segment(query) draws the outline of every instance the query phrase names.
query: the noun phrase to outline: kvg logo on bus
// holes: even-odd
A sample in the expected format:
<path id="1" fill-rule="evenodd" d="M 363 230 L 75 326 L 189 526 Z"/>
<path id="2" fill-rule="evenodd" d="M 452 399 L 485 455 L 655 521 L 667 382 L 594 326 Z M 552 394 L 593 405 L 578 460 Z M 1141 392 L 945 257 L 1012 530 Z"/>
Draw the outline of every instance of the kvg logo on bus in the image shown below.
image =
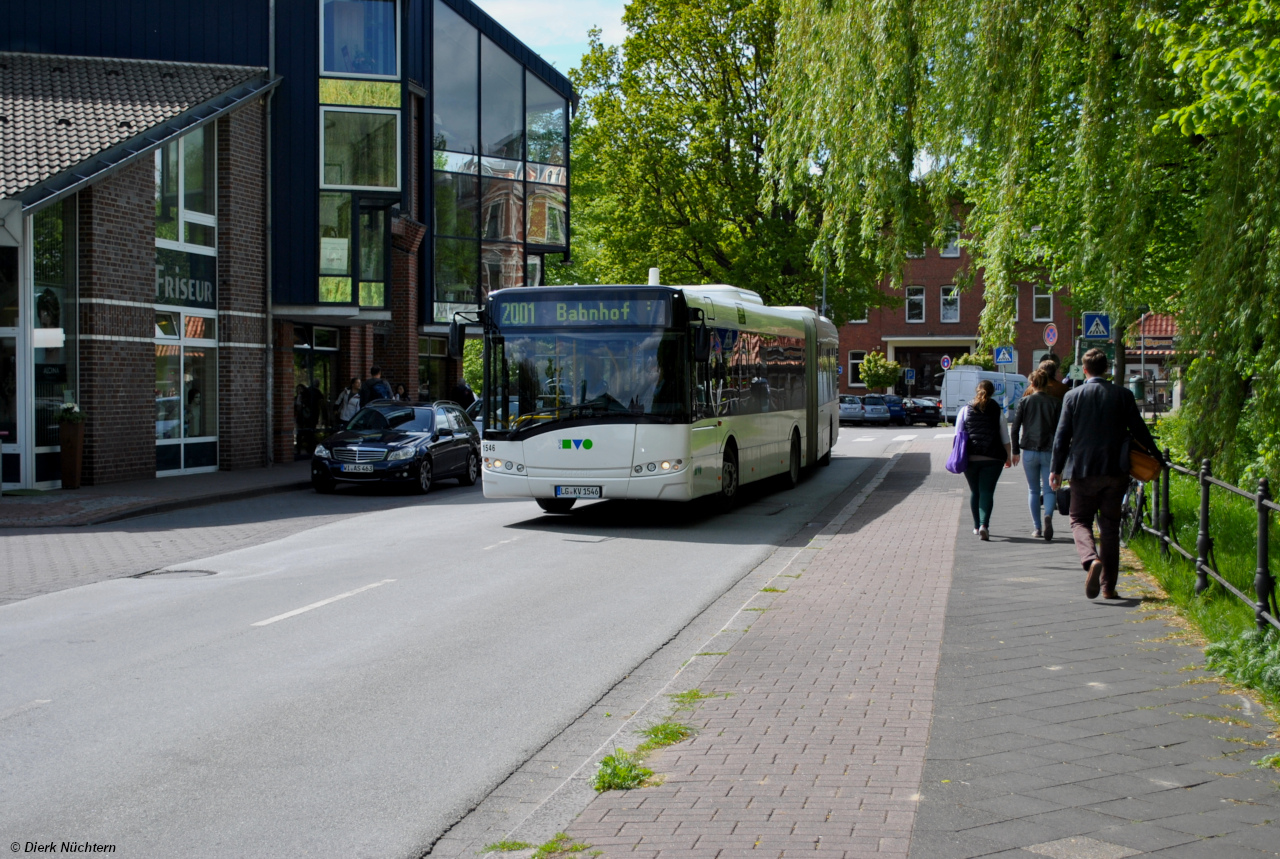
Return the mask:
<path id="1" fill-rule="evenodd" d="M 561 448 L 566 450 L 573 449 L 577 449 L 590 450 L 593 446 L 592 440 L 588 439 L 562 439 L 560 443 Z"/>

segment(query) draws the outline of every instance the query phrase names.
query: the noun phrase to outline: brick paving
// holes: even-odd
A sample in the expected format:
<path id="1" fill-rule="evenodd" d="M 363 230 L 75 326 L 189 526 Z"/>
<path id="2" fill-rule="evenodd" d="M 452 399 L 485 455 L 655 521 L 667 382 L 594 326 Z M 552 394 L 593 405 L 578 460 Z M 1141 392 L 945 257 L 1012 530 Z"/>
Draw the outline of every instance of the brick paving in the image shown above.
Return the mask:
<path id="1" fill-rule="evenodd" d="M 714 696 L 681 717 L 699 730 L 695 738 L 651 756 L 648 763 L 663 779 L 658 787 L 599 794 L 567 829 L 570 835 L 613 857 L 874 856 L 945 859 L 985 856 L 1083 858 L 1141 856 L 1222 858 L 1280 856 L 1280 774 L 1249 765 L 1276 746 L 1274 727 L 1251 701 L 1220 688 L 1198 668 L 1203 652 L 1175 634 L 1151 600 L 1089 601 L 1083 597 L 1083 575 L 1069 540 L 1032 540 L 1021 471 L 1006 472 L 999 487 L 991 543 L 972 536 L 964 481 L 943 471 L 946 441 L 916 442 L 848 520 L 810 546 L 772 586 L 785 588 L 708 674 L 700 689 Z M 1126 574 L 1120 591 L 1138 596 L 1138 580 Z"/>
<path id="2" fill-rule="evenodd" d="M 960 505 L 966 500 L 941 465 L 942 444 L 932 443 L 932 451 L 907 453 L 837 532 L 821 538 L 787 571 L 798 579 L 775 578 L 774 586 L 786 587 L 703 683 L 702 690 L 722 697 L 702 702 L 691 721 L 699 730 L 696 738 L 652 757 L 652 767 L 666 777 L 661 787 L 601 794 L 567 831 L 609 855 L 661 857 L 822 855 L 826 856 L 907 855 L 924 763 Z"/>

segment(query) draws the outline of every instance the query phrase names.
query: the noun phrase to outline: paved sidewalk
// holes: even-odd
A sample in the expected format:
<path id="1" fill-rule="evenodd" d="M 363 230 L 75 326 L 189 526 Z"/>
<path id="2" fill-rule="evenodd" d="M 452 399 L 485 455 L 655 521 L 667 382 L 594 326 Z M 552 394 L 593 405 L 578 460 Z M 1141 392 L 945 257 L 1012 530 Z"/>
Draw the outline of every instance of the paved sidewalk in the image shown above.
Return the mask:
<path id="1" fill-rule="evenodd" d="M 722 696 L 705 701 L 685 720 L 698 727 L 697 737 L 650 757 L 649 766 L 665 777 L 660 787 L 599 795 L 567 831 L 610 857 L 885 856 L 937 859 L 984 856 L 1083 859 L 1145 855 L 1223 859 L 1280 855 L 1280 773 L 1249 766 L 1275 727 L 1247 700 L 1224 691 L 1196 668 L 1203 653 L 1183 641 L 1148 601 L 1090 602 L 1083 597 L 1083 573 L 1065 536 L 1050 544 L 1032 539 L 1021 470 L 1006 472 L 999 488 L 991 543 L 972 536 L 964 482 L 944 471 L 946 442 L 916 442 L 845 524 L 804 561 L 798 559 L 772 586 L 785 589 L 714 669 L 701 689 Z M 1125 576 L 1120 590 L 1137 595 L 1138 584 Z"/>
<path id="2" fill-rule="evenodd" d="M 58 527 L 106 523 L 126 518 L 226 501 L 232 501 L 309 486 L 310 466 L 309 462 L 290 462 L 262 468 L 130 481 L 85 487 L 75 490 L 56 490 L 28 495 L 14 495 L 7 492 L 0 498 L 0 528 Z"/>

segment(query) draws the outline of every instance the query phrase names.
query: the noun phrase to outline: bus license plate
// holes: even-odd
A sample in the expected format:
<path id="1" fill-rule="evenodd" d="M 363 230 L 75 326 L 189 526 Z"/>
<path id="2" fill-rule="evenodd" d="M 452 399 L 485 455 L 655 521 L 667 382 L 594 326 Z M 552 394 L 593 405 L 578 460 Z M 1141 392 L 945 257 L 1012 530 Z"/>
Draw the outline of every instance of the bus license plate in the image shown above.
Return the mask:
<path id="1" fill-rule="evenodd" d="M 345 473 L 372 473 L 374 469 L 373 465 L 369 464 L 342 464 L 341 471 Z"/>
<path id="2" fill-rule="evenodd" d="M 557 497 L 568 498 L 600 498 L 602 490 L 601 486 L 555 486 L 555 492 Z"/>

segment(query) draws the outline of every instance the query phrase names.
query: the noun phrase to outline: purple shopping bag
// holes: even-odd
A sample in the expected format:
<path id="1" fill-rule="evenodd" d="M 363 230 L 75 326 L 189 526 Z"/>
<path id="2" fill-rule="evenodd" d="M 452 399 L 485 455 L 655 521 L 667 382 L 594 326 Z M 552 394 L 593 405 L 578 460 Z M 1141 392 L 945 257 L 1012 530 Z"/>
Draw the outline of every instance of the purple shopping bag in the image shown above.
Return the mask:
<path id="1" fill-rule="evenodd" d="M 954 474 L 962 474 L 966 470 L 969 459 L 969 436 L 966 429 L 964 419 L 966 415 L 963 408 L 956 418 L 956 432 L 954 437 L 952 450 L 945 466 L 948 471 Z"/>

